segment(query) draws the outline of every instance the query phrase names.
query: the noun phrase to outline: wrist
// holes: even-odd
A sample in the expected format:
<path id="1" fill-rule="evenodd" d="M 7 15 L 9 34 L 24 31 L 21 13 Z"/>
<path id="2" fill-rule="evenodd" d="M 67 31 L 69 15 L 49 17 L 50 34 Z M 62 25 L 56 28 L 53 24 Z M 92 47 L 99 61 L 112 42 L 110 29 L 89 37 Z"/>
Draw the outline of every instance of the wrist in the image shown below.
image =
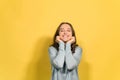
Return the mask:
<path id="1" fill-rule="evenodd" d="M 59 46 L 60 49 L 64 49 L 65 45 L 66 44 L 62 41 L 60 41 L 58 42 Z"/>
<path id="2" fill-rule="evenodd" d="M 67 44 L 71 44 L 71 42 L 69 41 L 67 42 L 65 43 Z"/>
<path id="3" fill-rule="evenodd" d="M 71 42 L 67 42 L 66 45 L 66 47 L 71 47 Z"/>

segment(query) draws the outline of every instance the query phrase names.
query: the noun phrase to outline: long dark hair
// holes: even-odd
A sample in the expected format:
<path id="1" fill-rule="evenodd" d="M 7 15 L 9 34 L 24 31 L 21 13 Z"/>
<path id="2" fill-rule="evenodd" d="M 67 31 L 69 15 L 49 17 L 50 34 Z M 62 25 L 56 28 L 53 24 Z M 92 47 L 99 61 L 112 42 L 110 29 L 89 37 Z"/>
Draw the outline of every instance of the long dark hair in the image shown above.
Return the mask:
<path id="1" fill-rule="evenodd" d="M 66 22 L 62 22 L 58 27 L 55 33 L 53 40 L 53 44 L 51 46 L 55 47 L 58 51 L 59 47 L 58 49 L 59 45 L 56 41 L 56 36 L 59 36 L 60 27 L 64 24 L 68 24 L 71 28 L 72 32 L 72 36 L 74 36 L 75 38 L 75 42 L 71 44 L 71 50 L 73 54 L 75 51 L 75 47 L 79 45 L 76 44 L 76 38 L 75 32 L 72 25 L 70 23 Z"/>

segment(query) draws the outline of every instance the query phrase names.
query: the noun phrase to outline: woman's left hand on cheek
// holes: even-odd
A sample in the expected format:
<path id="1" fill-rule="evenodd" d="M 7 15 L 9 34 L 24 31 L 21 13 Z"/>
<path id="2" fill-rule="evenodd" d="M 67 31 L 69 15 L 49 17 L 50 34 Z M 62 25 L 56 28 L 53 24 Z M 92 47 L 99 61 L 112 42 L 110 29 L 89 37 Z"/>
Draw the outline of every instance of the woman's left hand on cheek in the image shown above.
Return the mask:
<path id="1" fill-rule="evenodd" d="M 75 41 L 75 37 L 73 37 L 67 42 L 72 43 L 76 42 Z"/>

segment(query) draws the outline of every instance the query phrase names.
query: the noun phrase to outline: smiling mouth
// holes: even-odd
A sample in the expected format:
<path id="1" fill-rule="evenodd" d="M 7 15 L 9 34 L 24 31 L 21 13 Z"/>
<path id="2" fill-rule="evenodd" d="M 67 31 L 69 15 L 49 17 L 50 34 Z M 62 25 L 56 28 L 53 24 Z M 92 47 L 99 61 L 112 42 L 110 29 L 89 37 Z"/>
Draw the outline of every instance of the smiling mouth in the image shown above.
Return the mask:
<path id="1" fill-rule="evenodd" d="M 69 37 L 69 35 L 64 35 L 61 37 Z"/>

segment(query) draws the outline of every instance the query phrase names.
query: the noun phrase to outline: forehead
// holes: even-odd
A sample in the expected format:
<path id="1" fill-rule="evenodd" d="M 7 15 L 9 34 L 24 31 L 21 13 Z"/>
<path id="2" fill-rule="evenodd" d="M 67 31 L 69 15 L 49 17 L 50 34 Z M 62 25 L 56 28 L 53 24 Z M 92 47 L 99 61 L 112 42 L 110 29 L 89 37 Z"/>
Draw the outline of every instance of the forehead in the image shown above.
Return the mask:
<path id="1" fill-rule="evenodd" d="M 62 24 L 60 28 L 61 29 L 71 29 L 70 25 L 66 24 Z"/>

